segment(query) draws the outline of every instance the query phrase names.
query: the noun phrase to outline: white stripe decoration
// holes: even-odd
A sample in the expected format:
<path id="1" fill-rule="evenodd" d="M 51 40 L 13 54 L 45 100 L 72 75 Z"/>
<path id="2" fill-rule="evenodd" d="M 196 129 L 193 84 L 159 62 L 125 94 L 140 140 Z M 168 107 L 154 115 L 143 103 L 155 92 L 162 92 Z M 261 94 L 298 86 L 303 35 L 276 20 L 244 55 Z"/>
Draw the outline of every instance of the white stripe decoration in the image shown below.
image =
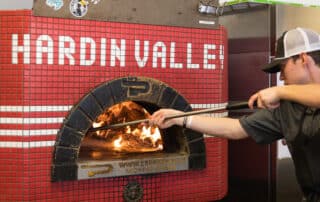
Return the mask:
<path id="1" fill-rule="evenodd" d="M 69 106 L 65 105 L 67 106 L 0 106 L 0 112 L 65 112 L 69 111 L 72 107 L 73 106 Z M 227 103 L 216 103 L 212 104 L 208 103 L 210 104 L 191 104 L 191 107 L 194 109 L 202 109 L 207 108 L 222 107 L 227 105 Z"/>
<path id="2" fill-rule="evenodd" d="M 20 130 L 0 129 L 0 136 L 41 136 L 56 135 L 58 133 L 59 129 L 49 129 L 31 130 Z"/>
<path id="3" fill-rule="evenodd" d="M 57 112 L 68 111 L 73 107 L 71 106 L 0 106 L 0 112 Z"/>
<path id="4" fill-rule="evenodd" d="M 0 117 L 0 123 L 3 124 L 47 124 L 58 123 L 62 123 L 64 119 L 64 117 L 57 117 L 39 118 L 18 118 L 4 117 Z"/>
<path id="5" fill-rule="evenodd" d="M 24 112 L 28 113 L 31 112 L 66 112 L 70 110 L 73 106 L 0 106 L 0 112 L 17 112 L 15 113 Z M 53 117 L 31 118 L 20 118 L 4 117 L 0 117 L 0 123 L 3 124 L 58 124 L 62 123 L 65 117 Z M 0 129 L 0 136 L 21 137 L 39 136 L 43 136 L 56 135 L 60 129 L 56 128 L 57 129 L 35 129 L 31 130 L 27 129 L 22 130 L 10 129 Z M 51 147 L 55 145 L 55 141 L 31 141 L 27 142 L 7 141 L 0 141 L 0 148 L 34 148 Z M 191 104 L 191 107 L 194 109 L 217 108 L 226 107 L 228 103 L 216 103 L 214 104 Z M 218 113 L 203 114 L 205 116 L 218 117 L 223 117 L 228 116 L 228 112 L 220 112 Z"/>
<path id="6" fill-rule="evenodd" d="M 17 142 L 13 141 L 7 142 L 1 142 L 0 140 L 0 148 L 19 148 L 23 149 L 27 148 L 28 149 L 33 148 L 50 147 L 54 146 L 55 142 L 56 141 L 42 141 L 24 142 Z"/>
<path id="7" fill-rule="evenodd" d="M 214 104 L 191 104 L 191 107 L 194 109 L 200 109 L 213 108 L 217 108 L 226 107 L 227 105 L 227 103 L 218 103 Z"/>

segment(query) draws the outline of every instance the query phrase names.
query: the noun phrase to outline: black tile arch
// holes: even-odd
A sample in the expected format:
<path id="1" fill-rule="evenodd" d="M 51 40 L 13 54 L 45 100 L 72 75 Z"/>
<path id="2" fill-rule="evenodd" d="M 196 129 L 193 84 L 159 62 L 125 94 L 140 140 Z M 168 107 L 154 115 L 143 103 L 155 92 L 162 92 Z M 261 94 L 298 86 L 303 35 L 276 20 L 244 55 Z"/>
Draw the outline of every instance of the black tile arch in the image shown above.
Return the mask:
<path id="1" fill-rule="evenodd" d="M 93 121 L 106 109 L 118 103 L 125 101 L 134 101 L 141 104 L 151 113 L 160 108 L 172 108 L 184 111 L 189 111 L 193 110 L 184 97 L 177 92 L 177 91 L 161 81 L 146 77 L 124 77 L 109 81 L 98 86 L 82 98 L 78 104 L 73 107 L 64 122 L 62 127 L 58 133 L 53 154 L 51 177 L 52 181 L 77 180 L 77 161 L 82 140 L 87 132 L 92 126 Z M 203 169 L 206 165 L 206 154 L 203 134 L 190 130 L 175 126 L 167 130 L 167 134 L 173 131 L 182 135 L 185 142 L 181 147 L 185 148 L 189 155 L 189 169 Z M 175 136 L 166 136 L 170 138 L 175 138 Z"/>
<path id="2" fill-rule="evenodd" d="M 93 95 L 91 93 L 87 95 L 83 98 L 83 99 L 78 105 L 81 109 L 91 120 L 96 120 L 94 119 L 102 113 L 103 113 L 103 110 L 101 106 Z"/>
<path id="3" fill-rule="evenodd" d="M 72 128 L 69 127 L 65 125 L 60 131 L 58 134 L 57 139 L 56 145 L 66 147 L 76 147 L 80 144 L 82 139 L 85 134 L 81 132 L 77 131 Z"/>

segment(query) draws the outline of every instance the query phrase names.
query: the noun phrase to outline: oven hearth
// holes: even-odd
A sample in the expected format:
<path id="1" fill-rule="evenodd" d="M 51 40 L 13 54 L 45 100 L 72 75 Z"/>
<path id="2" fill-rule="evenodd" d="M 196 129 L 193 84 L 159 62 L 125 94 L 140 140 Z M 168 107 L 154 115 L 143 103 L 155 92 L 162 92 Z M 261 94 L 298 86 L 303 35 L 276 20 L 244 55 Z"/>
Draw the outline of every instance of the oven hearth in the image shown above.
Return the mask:
<path id="1" fill-rule="evenodd" d="M 115 105 L 105 110 L 93 123 L 92 129 L 98 129 L 101 127 L 109 126 L 115 124 L 124 124 L 122 127 L 113 127 L 108 129 L 91 131 L 90 128 L 82 142 L 82 148 L 87 147 L 92 148 L 95 153 L 93 156 L 100 157 L 98 149 L 101 152 L 108 151 L 112 151 L 124 153 L 155 152 L 153 151 L 163 150 L 163 145 L 161 136 L 161 132 L 159 128 L 155 126 L 151 126 L 145 123 L 125 125 L 125 123 L 140 120 L 145 120 L 151 116 L 149 112 L 140 105 L 130 101 L 126 101 Z"/>

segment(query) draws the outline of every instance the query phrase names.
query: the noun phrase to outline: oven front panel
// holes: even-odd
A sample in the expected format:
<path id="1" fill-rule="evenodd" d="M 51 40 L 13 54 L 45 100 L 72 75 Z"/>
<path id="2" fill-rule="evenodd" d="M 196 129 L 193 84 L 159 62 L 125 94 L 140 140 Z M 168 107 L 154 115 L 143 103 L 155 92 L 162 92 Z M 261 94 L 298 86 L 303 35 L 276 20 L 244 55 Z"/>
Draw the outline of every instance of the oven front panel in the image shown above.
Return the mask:
<path id="1" fill-rule="evenodd" d="M 202 201 L 217 200 L 225 195 L 227 187 L 227 141 L 216 138 L 205 138 L 207 162 L 207 168 L 203 170 L 182 171 L 156 174 L 148 176 L 140 175 L 61 182 L 51 182 L 51 166 L 57 134 L 73 106 L 85 95 L 100 84 L 119 77 L 142 76 L 156 79 L 166 83 L 184 96 L 195 110 L 224 105 L 227 101 L 227 34 L 223 26 L 215 30 L 108 22 L 54 18 L 34 17 L 30 11 L 0 11 L 1 28 L 0 48 L 0 171 L 2 178 L 0 182 L 0 201 L 41 201 L 45 200 L 84 201 L 113 201 L 124 200 L 124 193 L 133 187 L 140 188 L 144 200 L 159 199 L 165 201 L 192 200 L 196 198 Z M 78 150 L 66 150 L 66 158 L 77 155 Z M 77 144 L 82 139 L 71 133 L 73 143 Z M 73 168 L 62 170 L 68 174 Z M 225 116 L 225 112 L 213 116 Z"/>

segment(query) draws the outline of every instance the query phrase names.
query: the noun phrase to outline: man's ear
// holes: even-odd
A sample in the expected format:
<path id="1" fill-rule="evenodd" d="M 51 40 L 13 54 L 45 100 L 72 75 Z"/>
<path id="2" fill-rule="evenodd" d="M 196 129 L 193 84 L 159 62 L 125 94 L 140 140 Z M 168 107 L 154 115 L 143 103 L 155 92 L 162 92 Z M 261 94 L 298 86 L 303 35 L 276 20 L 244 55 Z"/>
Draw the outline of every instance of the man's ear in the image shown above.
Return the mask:
<path id="1" fill-rule="evenodd" d="M 300 57 L 302 61 L 303 64 L 306 64 L 308 61 L 308 55 L 305 53 L 300 53 Z"/>
<path id="2" fill-rule="evenodd" d="M 314 62 L 311 56 L 310 56 L 306 53 L 301 53 L 300 56 L 301 60 L 302 58 L 302 63 L 303 65 L 308 67 L 309 66 L 314 64 Z"/>

